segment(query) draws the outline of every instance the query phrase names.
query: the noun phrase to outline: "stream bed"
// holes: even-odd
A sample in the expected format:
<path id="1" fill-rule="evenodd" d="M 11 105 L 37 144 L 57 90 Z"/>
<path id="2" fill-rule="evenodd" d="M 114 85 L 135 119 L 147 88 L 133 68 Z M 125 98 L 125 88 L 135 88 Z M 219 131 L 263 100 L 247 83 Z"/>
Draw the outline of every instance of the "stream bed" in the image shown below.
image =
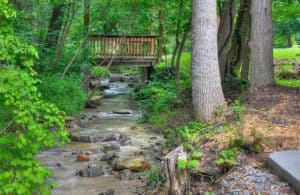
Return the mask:
<path id="1" fill-rule="evenodd" d="M 69 131 L 72 142 L 60 147 L 50 149 L 37 156 L 42 163 L 53 171 L 53 180 L 57 183 L 57 187 L 53 190 L 52 194 L 62 195 L 117 194 L 143 194 L 145 191 L 145 179 L 141 172 L 149 169 L 161 163 L 161 148 L 164 142 L 163 136 L 156 132 L 151 128 L 140 124 L 136 121 L 142 116 L 140 112 L 130 100 L 129 95 L 129 88 L 126 82 L 117 81 L 109 82 L 107 89 L 103 91 L 104 96 L 101 100 L 101 106 L 96 109 L 85 109 L 81 117 L 75 119 L 76 125 Z"/>

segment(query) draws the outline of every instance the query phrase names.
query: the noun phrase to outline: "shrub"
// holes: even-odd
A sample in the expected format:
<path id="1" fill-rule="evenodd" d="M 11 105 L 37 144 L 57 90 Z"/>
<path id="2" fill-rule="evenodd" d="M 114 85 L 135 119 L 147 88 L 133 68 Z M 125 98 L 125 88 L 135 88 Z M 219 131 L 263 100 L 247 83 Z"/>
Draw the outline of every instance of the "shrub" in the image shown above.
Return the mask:
<path id="1" fill-rule="evenodd" d="M 151 170 L 147 171 L 145 171 L 142 175 L 146 177 L 146 180 L 147 186 L 152 187 L 154 188 L 159 187 L 163 185 L 165 181 L 164 172 L 161 167 L 156 166 L 156 167 L 151 168 Z"/>
<path id="2" fill-rule="evenodd" d="M 235 148 L 228 148 L 230 149 L 226 149 L 219 152 L 218 159 L 215 160 L 215 163 L 225 169 L 229 169 L 231 168 L 238 163 L 238 150 Z"/>
<path id="3" fill-rule="evenodd" d="M 240 101 L 236 100 L 231 106 L 230 104 L 230 109 L 231 109 L 233 113 L 234 119 L 237 122 L 241 122 L 243 118 L 243 116 L 246 110 L 245 106 L 240 103 Z"/>
<path id="4" fill-rule="evenodd" d="M 0 67 L 0 98 L 1 104 L 0 115 L 7 117 L 1 122 L 0 131 L 0 194 L 50 194 L 54 183 L 48 180 L 52 173 L 38 161 L 35 156 L 47 148 L 64 144 L 67 140 L 67 132 L 65 128 L 65 114 L 58 109 L 55 105 L 46 102 L 42 100 L 36 86 L 37 82 L 36 73 L 33 68 L 35 59 L 37 60 L 37 52 L 34 47 L 29 45 L 14 34 L 13 23 L 16 19 L 16 13 L 11 5 L 8 1 L 1 1 L 0 6 L 0 41 L 1 45 L 0 50 Z"/>
<path id="5" fill-rule="evenodd" d="M 186 169 L 191 170 L 199 167 L 200 165 L 199 161 L 197 160 L 186 160 L 188 161 L 182 160 L 178 160 L 177 164 L 178 168 L 179 169 L 184 170 Z"/>
<path id="6" fill-rule="evenodd" d="M 102 78 L 109 77 L 111 74 L 109 70 L 105 67 L 94 67 L 91 69 L 91 73 L 92 77 Z"/>
<path id="7" fill-rule="evenodd" d="M 82 88 L 81 87 L 81 80 L 79 77 L 71 76 L 67 77 L 63 80 L 60 79 L 59 75 L 53 75 L 49 76 L 44 74 L 41 78 L 42 82 L 38 87 L 41 93 L 42 93 L 42 97 L 43 99 L 52 103 L 56 105 L 60 110 L 64 111 L 69 115 L 73 115 L 79 113 L 83 108 L 85 104 L 86 99 L 86 95 Z"/>
<path id="8" fill-rule="evenodd" d="M 212 136 L 219 131 L 219 130 L 212 125 L 210 124 L 206 124 L 195 122 L 190 122 L 189 124 L 179 127 L 175 129 L 170 129 L 168 130 L 167 141 L 166 143 L 168 147 L 172 148 L 178 146 L 182 144 L 185 149 L 189 151 L 192 151 L 202 142 L 200 141 L 208 139 Z"/>
<path id="9" fill-rule="evenodd" d="M 139 108 L 142 110 L 143 114 L 142 122 L 149 122 L 153 124 L 158 128 L 162 128 L 166 126 L 169 120 L 175 113 L 175 109 L 179 102 L 178 101 L 175 89 L 174 83 L 168 83 L 154 82 L 152 83 L 135 94 L 135 99 L 137 99 Z"/>
<path id="10" fill-rule="evenodd" d="M 239 77 L 237 77 L 230 75 L 229 76 L 227 75 L 224 82 L 225 90 L 226 95 L 232 95 L 233 92 L 237 92 L 239 93 L 244 91 L 248 88 L 249 84 L 249 82 Z"/>

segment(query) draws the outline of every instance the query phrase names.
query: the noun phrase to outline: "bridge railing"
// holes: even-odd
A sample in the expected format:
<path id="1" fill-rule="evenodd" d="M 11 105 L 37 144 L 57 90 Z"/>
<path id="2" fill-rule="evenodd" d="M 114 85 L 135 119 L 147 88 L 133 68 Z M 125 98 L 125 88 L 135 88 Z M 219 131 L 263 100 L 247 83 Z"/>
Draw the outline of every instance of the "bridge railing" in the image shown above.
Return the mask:
<path id="1" fill-rule="evenodd" d="M 94 49 L 95 57 L 100 58 L 108 57 L 125 58 L 153 58 L 157 57 L 156 52 L 155 46 L 156 47 L 155 41 L 157 37 L 155 36 L 128 36 L 106 35 L 93 35 L 89 37 L 89 40 L 92 48 Z"/>

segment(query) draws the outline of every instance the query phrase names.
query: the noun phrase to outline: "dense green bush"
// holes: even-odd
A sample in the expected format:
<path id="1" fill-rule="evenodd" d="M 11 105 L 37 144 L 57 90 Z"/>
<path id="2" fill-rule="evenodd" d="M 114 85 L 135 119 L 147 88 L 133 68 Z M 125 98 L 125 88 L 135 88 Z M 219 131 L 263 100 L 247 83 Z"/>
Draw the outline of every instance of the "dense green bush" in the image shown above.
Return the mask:
<path id="1" fill-rule="evenodd" d="M 134 96 L 138 101 L 138 107 L 142 110 L 143 114 L 142 122 L 149 122 L 153 123 L 156 127 L 161 128 L 165 126 L 169 118 L 174 114 L 176 105 L 178 104 L 177 99 L 176 93 L 174 87 L 174 83 L 168 83 L 154 82 L 142 89 Z"/>
<path id="2" fill-rule="evenodd" d="M 45 100 L 55 104 L 60 110 L 65 111 L 68 115 L 72 115 L 80 113 L 84 106 L 86 101 L 86 95 L 81 86 L 81 82 L 82 82 L 80 77 L 72 76 L 67 77 L 63 80 L 61 80 L 59 75 L 53 75 L 49 76 L 44 75 L 41 77 L 42 83 L 38 87 L 42 94 L 42 98 Z"/>
<path id="3" fill-rule="evenodd" d="M 151 168 L 151 170 L 146 171 L 141 174 L 146 177 L 146 180 L 147 186 L 155 188 L 157 187 L 161 187 L 164 184 L 165 180 L 164 172 L 162 168 L 158 166 Z"/>
<path id="4" fill-rule="evenodd" d="M 170 121 L 177 113 L 179 108 L 187 105 L 186 103 L 190 102 L 190 96 L 191 84 L 189 79 L 182 79 L 186 77 L 182 76 L 180 80 L 181 92 L 178 97 L 176 86 L 176 82 L 174 72 L 174 68 L 160 65 L 156 67 L 154 72 L 152 76 L 152 82 L 134 94 L 134 98 L 138 101 L 139 108 L 142 110 L 143 114 L 142 122 L 148 122 L 152 123 L 155 127 L 160 128 L 164 128 L 168 126 Z M 186 102 L 181 101 L 185 100 Z"/>
<path id="5" fill-rule="evenodd" d="M 15 35 L 12 23 L 16 20 L 16 13 L 8 1 L 0 1 L 0 54 L 0 99 L 1 103 L 0 116 L 0 180 L 0 194 L 50 194 L 54 183 L 47 179 L 52 175 L 50 171 L 42 165 L 35 157 L 44 150 L 51 147 L 63 144 L 67 141 L 67 132 L 65 128 L 65 114 L 61 111 L 53 104 L 41 100 L 41 95 L 38 91 L 36 85 L 39 81 L 36 77 L 36 72 L 33 68 L 34 62 L 38 57 L 37 52 L 34 47 Z"/>
<path id="6" fill-rule="evenodd" d="M 215 126 L 211 124 L 207 124 L 196 122 L 191 122 L 183 126 L 181 126 L 175 129 L 169 129 L 168 132 L 166 145 L 170 148 L 175 147 L 181 145 L 188 151 L 193 151 L 197 146 L 201 144 L 201 141 L 209 138 L 215 134 L 220 131 L 220 130 L 215 127 Z"/>
<path id="7" fill-rule="evenodd" d="M 111 74 L 109 70 L 110 69 L 105 68 L 107 67 L 102 67 L 96 66 L 98 67 L 92 67 L 91 73 L 92 77 L 102 78 L 109 77 Z"/>

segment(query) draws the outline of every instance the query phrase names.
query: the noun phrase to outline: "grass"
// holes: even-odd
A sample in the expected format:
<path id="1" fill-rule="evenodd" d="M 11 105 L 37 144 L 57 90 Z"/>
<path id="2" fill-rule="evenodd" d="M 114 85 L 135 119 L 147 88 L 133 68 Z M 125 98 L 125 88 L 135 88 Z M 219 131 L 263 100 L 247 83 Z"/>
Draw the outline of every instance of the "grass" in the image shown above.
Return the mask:
<path id="1" fill-rule="evenodd" d="M 278 78 L 275 78 L 276 83 L 280 86 L 284 87 L 293 88 L 300 88 L 300 80 L 298 79 L 290 79 L 286 80 Z"/>
<path id="2" fill-rule="evenodd" d="M 291 61 L 300 60 L 300 56 L 296 55 L 300 55 L 300 47 L 296 47 L 298 48 L 280 48 L 274 49 L 274 60 L 286 60 L 290 62 Z M 181 64 L 181 73 L 186 76 L 190 77 L 191 59 L 191 53 L 185 52 L 186 53 L 182 53 Z M 277 84 L 283 87 L 296 88 L 300 88 L 300 80 L 298 79 L 282 79 L 275 76 L 275 80 Z M 283 72 L 291 72 L 293 71 L 293 67 L 291 63 L 287 64 L 282 66 L 280 71 Z M 161 62 L 158 66 L 165 66 L 166 64 L 165 62 Z M 167 57 L 169 63 L 171 59 L 171 55 L 170 54 L 168 57 L 167 55 Z"/>
<path id="3" fill-rule="evenodd" d="M 285 60 L 289 61 L 287 63 L 289 64 L 285 64 L 281 66 L 279 71 L 275 74 L 275 81 L 279 86 L 291 88 L 300 88 L 300 80 L 298 79 L 283 79 L 278 76 L 280 72 L 281 73 L 288 72 L 292 72 L 294 71 L 294 67 L 292 64 L 292 62 L 299 59 L 300 61 L 300 56 L 296 56 L 299 55 L 300 55 L 300 49 L 299 47 L 297 48 L 290 48 L 274 49 L 274 57 L 275 61 L 278 60 Z"/>
<path id="4" fill-rule="evenodd" d="M 274 49 L 274 60 L 293 60 L 300 59 L 300 48 L 298 47 L 296 48 L 282 48 Z"/>

